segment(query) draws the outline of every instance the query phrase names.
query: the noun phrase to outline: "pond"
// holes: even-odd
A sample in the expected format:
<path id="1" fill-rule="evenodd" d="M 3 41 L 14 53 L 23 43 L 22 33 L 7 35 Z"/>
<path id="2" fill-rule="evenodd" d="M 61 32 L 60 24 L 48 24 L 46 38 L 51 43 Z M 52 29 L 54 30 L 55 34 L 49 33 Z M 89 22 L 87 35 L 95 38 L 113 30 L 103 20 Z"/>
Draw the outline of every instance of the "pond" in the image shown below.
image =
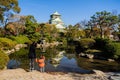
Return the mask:
<path id="1" fill-rule="evenodd" d="M 59 71 L 66 72 L 72 72 L 83 73 L 87 73 L 91 70 L 95 69 L 104 71 L 105 72 L 119 72 L 120 70 L 120 64 L 116 62 L 110 62 L 102 60 L 95 60 L 95 59 L 93 60 L 80 57 L 76 55 L 74 50 L 72 49 L 67 50 L 56 48 L 49 48 L 44 52 L 43 52 L 39 49 L 37 49 L 37 57 L 41 56 L 39 55 L 41 54 L 45 55 L 46 59 L 46 63 L 45 70 L 49 72 L 50 71 L 54 72 L 55 70 L 55 72 Z M 23 48 L 19 51 L 9 55 L 10 59 L 10 60 L 7 66 L 9 69 L 20 68 L 22 68 L 26 70 L 29 70 L 29 60 L 27 56 L 28 54 L 28 48 Z M 35 64 L 35 69 L 38 70 L 38 66 L 39 65 Z"/>

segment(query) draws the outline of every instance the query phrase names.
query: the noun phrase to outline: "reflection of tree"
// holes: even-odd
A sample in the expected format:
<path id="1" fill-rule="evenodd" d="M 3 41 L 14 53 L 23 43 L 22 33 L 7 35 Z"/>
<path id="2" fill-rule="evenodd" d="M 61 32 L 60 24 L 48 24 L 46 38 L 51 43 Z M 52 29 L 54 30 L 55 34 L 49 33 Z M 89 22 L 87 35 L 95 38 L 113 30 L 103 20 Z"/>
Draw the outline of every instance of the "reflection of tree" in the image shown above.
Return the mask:
<path id="1" fill-rule="evenodd" d="M 77 63 L 79 67 L 81 67 L 85 69 L 91 70 L 92 66 L 93 67 L 91 63 L 92 62 L 88 60 L 90 59 L 80 58 L 76 58 Z"/>
<path id="2" fill-rule="evenodd" d="M 72 58 L 76 56 L 74 56 L 75 54 L 75 46 L 73 45 L 68 45 L 66 51 L 67 52 L 63 55 L 65 56 L 69 59 L 73 59 Z"/>
<path id="3" fill-rule="evenodd" d="M 101 60 L 92 60 L 84 58 L 78 57 L 80 58 L 76 58 L 76 59 L 78 66 L 84 69 L 91 70 L 95 69 L 105 71 L 116 71 L 120 70 L 120 68 L 118 68 L 118 63 L 114 62 L 110 62 Z"/>
<path id="4" fill-rule="evenodd" d="M 66 53 L 65 55 L 69 60 L 73 58 L 74 57 L 76 56 L 73 54 Z"/>
<path id="5" fill-rule="evenodd" d="M 29 68 L 28 64 L 29 66 L 29 61 L 27 57 L 28 49 L 26 49 L 22 48 L 22 49 L 19 50 L 21 51 L 18 51 L 9 55 L 10 59 L 11 60 L 15 60 L 16 62 L 16 67 L 19 63 L 17 62 L 20 62 L 20 67 L 25 68 L 23 69 L 28 69 Z M 27 66 L 26 67 L 26 65 L 27 65 Z M 13 65 L 13 67 L 14 67 L 14 66 Z"/>
<path id="6" fill-rule="evenodd" d="M 120 66 L 119 64 L 115 62 L 111 62 L 99 60 L 96 60 L 92 61 L 89 59 L 79 57 L 75 57 L 74 54 L 74 53 L 69 54 L 71 53 L 64 53 L 64 56 L 66 56 L 70 59 L 75 58 L 76 60 L 77 65 L 82 68 L 84 69 L 93 70 L 91 69 L 96 69 L 106 71 L 120 71 Z M 16 60 L 20 62 L 21 63 L 19 67 L 26 69 L 29 69 L 29 60 L 27 55 L 28 51 L 28 48 L 24 49 L 20 49 L 22 50 L 16 52 L 9 55 L 11 61 L 12 59 L 15 60 Z M 55 48 L 47 48 L 45 53 L 42 53 L 45 55 L 46 59 L 46 61 L 49 61 L 53 58 L 59 57 L 57 55 L 59 54 L 59 50 Z M 49 63 L 55 67 L 56 67 L 60 64 L 59 63 L 55 63 L 51 64 L 53 63 Z M 38 50 L 36 52 L 38 57 L 40 54 L 40 49 L 36 49 Z M 61 57 L 62 59 L 62 56 Z"/>
<path id="7" fill-rule="evenodd" d="M 46 54 L 45 55 L 47 59 L 50 59 L 56 56 L 57 54 L 57 49 L 49 48 L 46 49 Z"/>

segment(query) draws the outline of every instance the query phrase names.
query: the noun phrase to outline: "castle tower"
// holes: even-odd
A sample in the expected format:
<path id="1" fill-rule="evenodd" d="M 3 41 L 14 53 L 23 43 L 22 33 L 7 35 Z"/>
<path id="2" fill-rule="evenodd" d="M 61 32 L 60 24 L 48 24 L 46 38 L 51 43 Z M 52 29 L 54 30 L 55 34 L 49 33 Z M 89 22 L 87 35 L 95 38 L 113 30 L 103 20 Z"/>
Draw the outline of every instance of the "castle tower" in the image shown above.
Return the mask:
<path id="1" fill-rule="evenodd" d="M 57 11 L 51 15 L 50 14 L 50 18 L 49 23 L 51 24 L 55 24 L 57 26 L 55 27 L 61 30 L 65 29 L 65 25 L 61 18 L 61 16 Z"/>

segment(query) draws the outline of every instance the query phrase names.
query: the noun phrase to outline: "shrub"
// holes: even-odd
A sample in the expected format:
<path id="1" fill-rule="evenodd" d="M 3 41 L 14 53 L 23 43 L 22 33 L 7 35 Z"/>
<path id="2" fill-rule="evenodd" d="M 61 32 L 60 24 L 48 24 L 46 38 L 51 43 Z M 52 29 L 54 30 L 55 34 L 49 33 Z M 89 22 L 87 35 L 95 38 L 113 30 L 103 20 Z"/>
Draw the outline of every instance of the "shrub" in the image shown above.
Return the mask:
<path id="1" fill-rule="evenodd" d="M 8 57 L 12 58 L 13 58 L 13 57 L 17 59 L 18 58 L 24 59 L 28 57 L 28 50 L 23 48 L 19 49 L 21 50 L 14 52 L 16 53 L 13 53 Z"/>
<path id="2" fill-rule="evenodd" d="M 5 49 L 12 49 L 16 44 L 16 42 L 11 40 L 12 39 L 4 38 L 0 38 L 0 43 L 2 46 L 0 47 L 3 47 Z"/>
<path id="3" fill-rule="evenodd" d="M 61 41 L 59 42 L 62 42 L 61 47 L 65 49 L 67 45 L 67 40 L 65 38 L 61 38 Z"/>
<path id="4" fill-rule="evenodd" d="M 90 38 L 83 38 L 85 39 L 80 39 L 80 41 L 74 41 L 75 49 L 76 53 L 78 54 L 82 52 L 84 52 L 88 49 L 91 49 L 93 46 L 95 42 L 95 40 Z"/>
<path id="5" fill-rule="evenodd" d="M 100 50 L 104 51 L 106 46 L 107 45 L 111 42 L 110 41 L 109 39 L 108 39 L 99 38 L 95 39 L 96 44 L 95 42 L 94 46 L 95 48 Z"/>
<path id="6" fill-rule="evenodd" d="M 106 52 L 111 53 L 111 57 L 116 59 L 120 58 L 120 43 L 114 42 L 110 43 L 106 48 Z M 110 55 L 110 54 L 109 53 L 109 55 Z"/>
<path id="7" fill-rule="evenodd" d="M 95 42 L 94 48 L 102 51 L 101 56 L 107 58 L 112 58 L 116 59 L 120 58 L 120 43 L 118 42 L 113 42 L 108 39 L 104 39 L 99 38 L 95 39 L 96 43 Z"/>
<path id="8" fill-rule="evenodd" d="M 114 44 L 111 40 L 107 39 L 98 38 L 94 40 L 96 41 L 96 42 L 94 46 L 96 50 L 97 49 L 102 51 L 101 56 L 107 58 L 113 58 L 114 55 L 117 50 L 116 45 L 117 44 Z"/>
<path id="9" fill-rule="evenodd" d="M 120 32 L 117 34 L 119 39 L 120 41 Z"/>
<path id="10" fill-rule="evenodd" d="M 54 37 L 48 36 L 45 38 L 46 41 L 50 43 L 54 41 L 56 41 L 56 39 Z"/>
<path id="11" fill-rule="evenodd" d="M 39 40 L 41 36 L 39 32 L 34 32 L 36 33 L 30 35 L 32 36 L 28 38 L 33 41 L 38 41 Z"/>
<path id="12" fill-rule="evenodd" d="M 0 41 L 0 49 L 1 49 L 3 45 Z"/>
<path id="13" fill-rule="evenodd" d="M 83 38 L 85 39 L 81 39 L 80 42 L 80 46 L 84 49 L 88 49 L 92 47 L 93 47 L 93 46 L 95 42 L 95 40 L 90 38 Z"/>
<path id="14" fill-rule="evenodd" d="M 1 51 L 0 52 L 0 69 L 3 69 L 7 64 L 9 60 L 9 58 L 7 54 L 6 54 Z"/>
<path id="15" fill-rule="evenodd" d="M 9 38 L 15 41 L 19 44 L 23 44 L 31 41 L 28 39 L 29 38 L 23 35 L 19 35 L 19 36 L 14 37 L 16 36 L 10 36 Z"/>

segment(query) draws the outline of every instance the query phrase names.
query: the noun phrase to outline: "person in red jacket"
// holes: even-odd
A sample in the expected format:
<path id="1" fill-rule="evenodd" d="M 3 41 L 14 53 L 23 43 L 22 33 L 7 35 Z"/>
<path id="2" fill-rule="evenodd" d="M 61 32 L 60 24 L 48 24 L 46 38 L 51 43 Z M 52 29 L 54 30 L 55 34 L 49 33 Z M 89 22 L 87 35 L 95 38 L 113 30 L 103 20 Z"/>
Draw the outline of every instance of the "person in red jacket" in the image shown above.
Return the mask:
<path id="1" fill-rule="evenodd" d="M 36 63 L 37 61 L 40 71 L 40 72 L 44 72 L 45 70 L 45 56 L 41 55 L 40 58 L 41 59 L 37 59 L 36 57 Z"/>

